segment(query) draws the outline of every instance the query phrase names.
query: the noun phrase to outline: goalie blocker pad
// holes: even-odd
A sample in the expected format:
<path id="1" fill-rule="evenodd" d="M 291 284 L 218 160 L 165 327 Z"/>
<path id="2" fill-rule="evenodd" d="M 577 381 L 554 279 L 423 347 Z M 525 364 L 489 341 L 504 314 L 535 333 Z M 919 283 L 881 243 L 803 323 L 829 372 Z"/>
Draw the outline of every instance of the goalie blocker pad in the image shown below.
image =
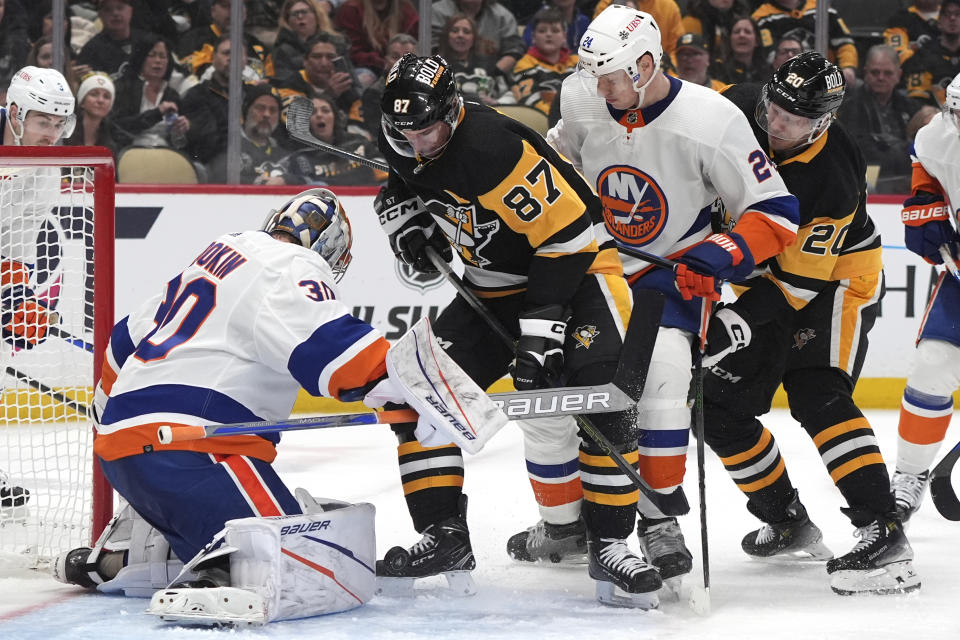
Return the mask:
<path id="1" fill-rule="evenodd" d="M 507 418 L 484 392 L 441 348 L 426 317 L 418 322 L 391 347 L 386 356 L 387 371 L 391 380 L 399 386 L 408 404 L 434 427 L 449 436 L 449 440 L 465 451 L 472 454 L 479 452 L 490 438 L 506 424 Z"/>
<path id="2" fill-rule="evenodd" d="M 374 506 L 367 503 L 352 504 L 335 501 L 312 501 L 313 513 L 263 518 L 254 517 L 230 520 L 209 546 L 189 563 L 186 569 L 197 569 L 213 558 L 229 554 L 231 586 L 216 588 L 171 588 L 155 593 L 147 612 L 166 621 L 196 624 L 237 624 L 256 625 L 278 620 L 294 619 L 345 611 L 358 607 L 371 599 L 375 590 L 375 559 Z"/>

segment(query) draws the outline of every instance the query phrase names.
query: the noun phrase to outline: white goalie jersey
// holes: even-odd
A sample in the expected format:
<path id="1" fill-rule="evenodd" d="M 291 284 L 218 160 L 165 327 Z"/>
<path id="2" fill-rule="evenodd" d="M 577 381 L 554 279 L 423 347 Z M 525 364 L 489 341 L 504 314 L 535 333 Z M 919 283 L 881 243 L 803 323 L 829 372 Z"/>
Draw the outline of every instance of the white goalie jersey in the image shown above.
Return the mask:
<path id="1" fill-rule="evenodd" d="M 276 240 L 262 230 L 220 236 L 158 294 L 114 327 L 106 355 L 97 404 L 103 409 L 95 453 L 109 460 L 160 448 L 173 448 L 248 455 L 272 461 L 277 435 L 222 437 L 160 446 L 156 429 L 161 424 L 198 426 L 288 418 L 301 385 L 311 395 L 341 398 L 350 390 L 363 388 L 386 373 L 385 356 L 390 344 L 372 326 L 353 317 L 334 286 L 334 277 L 326 262 L 312 250 Z"/>
<path id="2" fill-rule="evenodd" d="M 774 228 L 777 235 L 789 236 L 796 233 L 796 203 L 764 151 L 759 147 L 746 119 L 732 103 L 712 90 L 671 77 L 668 97 L 646 108 L 620 112 L 596 94 L 597 79 L 582 70 L 565 79 L 561 94 L 561 120 L 548 134 L 548 141 L 578 168 L 600 196 L 607 228 L 619 243 L 662 256 L 676 256 L 711 233 L 711 209 L 723 205 L 732 223 L 740 220 L 746 213 L 755 213 L 761 226 Z M 627 276 L 646 269 L 649 263 L 621 254 Z M 764 247 L 750 246 L 755 253 L 769 258 Z"/>

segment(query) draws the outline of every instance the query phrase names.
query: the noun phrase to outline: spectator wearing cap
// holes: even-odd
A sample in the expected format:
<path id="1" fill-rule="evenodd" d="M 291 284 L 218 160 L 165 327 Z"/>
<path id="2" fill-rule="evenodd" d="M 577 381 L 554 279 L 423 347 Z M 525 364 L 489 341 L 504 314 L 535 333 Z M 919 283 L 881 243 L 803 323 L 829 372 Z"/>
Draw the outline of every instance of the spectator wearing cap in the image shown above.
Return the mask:
<path id="1" fill-rule="evenodd" d="M 197 77 L 205 79 L 214 56 L 214 47 L 219 39 L 230 32 L 231 0 L 213 0 L 210 6 L 211 23 L 191 30 L 185 33 L 175 47 L 175 52 L 181 63 L 187 65 Z M 244 29 L 244 42 L 247 56 L 244 75 L 245 82 L 253 82 L 275 75 L 272 58 L 261 41 Z M 246 19 L 246 2 L 241 20 Z"/>
<path id="2" fill-rule="evenodd" d="M 570 51 L 566 44 L 566 26 L 561 12 L 553 7 L 539 10 L 531 20 L 533 27 L 533 44 L 514 67 L 514 83 L 511 90 L 517 103 L 533 107 L 547 114 L 563 80 L 574 71 L 579 61 L 578 56 Z"/>
<path id="3" fill-rule="evenodd" d="M 241 132 L 240 159 L 240 184 L 284 184 L 282 178 L 269 176 L 263 163 L 277 163 L 290 152 L 282 147 L 273 136 L 279 124 L 282 103 L 279 94 L 270 85 L 261 84 L 246 86 L 242 108 L 243 125 Z M 209 164 L 208 183 L 226 183 L 227 155 L 225 151 L 216 156 Z"/>
<path id="4" fill-rule="evenodd" d="M 953 78 L 960 72 L 960 0 L 942 0 L 938 17 L 939 36 L 927 42 L 918 48 L 914 54 L 903 63 L 904 83 L 909 96 L 929 105 L 938 107 L 944 103 L 945 89 Z"/>
<path id="5" fill-rule="evenodd" d="M 727 84 L 734 84 L 748 82 L 766 82 L 772 74 L 772 69 L 767 60 L 759 41 L 759 32 L 755 23 L 748 15 L 735 19 L 732 25 L 728 42 L 721 51 L 725 51 L 722 56 L 712 58 L 709 72 L 713 78 Z"/>
<path id="6" fill-rule="evenodd" d="M 146 38 L 148 33 L 131 27 L 133 9 L 130 0 L 99 0 L 97 6 L 99 18 L 103 25 L 103 30 L 85 44 L 78 55 L 77 62 L 82 65 L 88 65 L 92 70 L 114 75 L 129 58 L 136 43 Z"/>
<path id="7" fill-rule="evenodd" d="M 148 38 L 138 43 L 134 48 L 129 62 L 121 71 L 120 77 L 116 80 L 117 96 L 113 111 L 113 116 L 122 146 L 166 146 L 179 147 L 186 143 L 186 134 L 190 127 L 190 119 L 180 114 L 181 96 L 169 84 L 174 64 L 171 51 L 167 42 L 158 35 L 151 34 Z"/>
<path id="8" fill-rule="evenodd" d="M 114 84 L 107 74 L 95 72 L 88 75 L 82 80 L 76 96 L 77 112 L 76 126 L 71 136 L 63 144 L 74 146 L 105 146 L 115 154 L 118 149 L 110 115 L 116 93 Z"/>
<path id="9" fill-rule="evenodd" d="M 609 4 L 628 4 L 641 11 L 651 14 L 654 18 L 660 30 L 663 49 L 665 53 L 670 54 L 674 53 L 675 43 L 685 32 L 679 7 L 675 0 L 634 0 L 628 3 L 623 0 L 599 0 L 595 7 L 593 15 L 594 20 Z"/>
<path id="10" fill-rule="evenodd" d="M 815 33 L 816 10 L 817 0 L 771 0 L 760 5 L 751 16 L 757 23 L 760 30 L 761 44 L 767 52 L 771 50 L 776 42 L 787 32 L 797 28 L 803 28 L 811 34 Z M 836 64 L 843 73 L 848 87 L 856 82 L 856 70 L 858 66 L 858 53 L 852 36 L 836 9 L 831 6 L 828 10 L 828 58 Z"/>
<path id="11" fill-rule="evenodd" d="M 915 0 L 909 7 L 901 9 L 890 16 L 884 34 L 884 43 L 897 50 L 901 65 L 914 54 L 917 49 L 939 36 L 938 15 L 941 2 L 937 0 Z"/>
<path id="12" fill-rule="evenodd" d="M 919 109 L 921 105 L 907 96 L 905 92 L 897 88 L 902 75 L 898 53 L 894 48 L 886 45 L 876 45 L 867 52 L 864 67 L 864 81 L 862 85 L 848 89 L 838 113 L 838 117 L 859 145 L 868 165 L 877 165 L 880 169 L 875 191 L 883 193 L 909 193 L 911 168 L 906 128 L 911 118 Z"/>
<path id="13" fill-rule="evenodd" d="M 688 33 L 682 35 L 676 42 L 674 55 L 675 61 L 676 76 L 683 80 L 720 91 L 728 85 L 718 80 L 712 79 L 709 74 L 710 56 L 702 36 L 696 34 Z"/>
<path id="14" fill-rule="evenodd" d="M 351 185 L 376 185 L 386 180 L 388 173 L 373 169 L 359 162 L 319 149 L 310 148 L 294 153 L 268 169 L 270 176 L 282 178 L 285 184 L 305 184 L 326 186 Z M 310 121 L 310 132 L 317 138 L 326 143 L 357 155 L 384 162 L 376 144 L 365 137 L 348 131 L 348 118 L 336 105 L 334 97 L 320 92 L 313 97 L 314 111 Z"/>

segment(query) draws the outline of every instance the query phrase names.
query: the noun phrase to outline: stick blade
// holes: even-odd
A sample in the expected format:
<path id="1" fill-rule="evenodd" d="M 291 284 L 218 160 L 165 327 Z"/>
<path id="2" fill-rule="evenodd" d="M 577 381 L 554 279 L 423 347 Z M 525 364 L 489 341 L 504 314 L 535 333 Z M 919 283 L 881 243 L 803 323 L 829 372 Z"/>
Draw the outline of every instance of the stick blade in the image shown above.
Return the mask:
<path id="1" fill-rule="evenodd" d="M 300 139 L 304 133 L 309 133 L 309 129 L 310 119 L 313 114 L 314 108 L 312 100 L 302 96 L 298 96 L 293 99 L 287 109 L 286 126 L 289 133 L 294 137 Z"/>
<path id="2" fill-rule="evenodd" d="M 951 482 L 951 476 L 953 468 L 960 457 L 960 442 L 934 467 L 931 477 L 930 488 L 932 500 L 936 508 L 944 518 L 953 521 L 960 521 L 960 502 Z"/>
<path id="3" fill-rule="evenodd" d="M 639 401 L 644 388 L 663 310 L 665 297 L 663 293 L 655 290 L 634 291 L 633 307 L 616 374 L 613 381 L 619 388 L 625 392 L 635 401 Z"/>

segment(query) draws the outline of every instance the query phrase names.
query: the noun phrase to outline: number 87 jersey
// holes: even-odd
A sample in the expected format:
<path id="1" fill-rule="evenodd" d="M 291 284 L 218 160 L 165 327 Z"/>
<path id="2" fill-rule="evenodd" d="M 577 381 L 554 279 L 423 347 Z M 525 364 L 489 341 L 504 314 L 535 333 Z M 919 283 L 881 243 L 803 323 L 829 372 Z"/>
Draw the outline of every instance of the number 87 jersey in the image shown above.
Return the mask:
<path id="1" fill-rule="evenodd" d="M 344 391 L 361 388 L 385 374 L 384 356 L 390 345 L 373 327 L 353 317 L 339 296 L 331 269 L 319 254 L 298 244 L 280 242 L 261 230 L 219 236 L 159 293 L 114 326 L 95 403 L 102 412 L 94 449 L 106 461 L 168 447 L 214 453 L 247 455 L 272 462 L 278 435 L 221 437 L 160 446 L 156 435 L 159 425 L 203 425 L 288 419 L 300 387 L 315 396 L 340 397 Z"/>

